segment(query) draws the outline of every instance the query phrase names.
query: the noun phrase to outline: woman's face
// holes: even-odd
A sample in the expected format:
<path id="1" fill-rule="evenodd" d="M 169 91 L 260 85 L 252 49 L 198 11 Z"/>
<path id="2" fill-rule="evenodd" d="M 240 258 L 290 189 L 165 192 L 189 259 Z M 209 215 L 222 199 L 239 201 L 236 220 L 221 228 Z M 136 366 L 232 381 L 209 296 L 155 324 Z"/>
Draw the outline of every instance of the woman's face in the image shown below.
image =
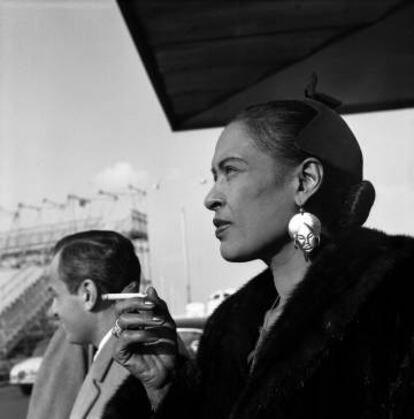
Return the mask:
<path id="1" fill-rule="evenodd" d="M 248 131 L 241 122 L 235 122 L 227 126 L 217 142 L 212 164 L 212 170 L 215 181 L 214 185 L 206 197 L 205 202 L 206 207 L 216 213 L 213 222 L 216 228 L 216 236 L 221 242 L 220 249 L 222 256 L 228 261 L 246 261 L 256 259 L 269 259 L 289 240 L 287 230 L 288 222 L 298 209 L 294 199 L 297 186 L 297 182 L 294 175 L 294 170 L 258 148 L 255 144 Z"/>

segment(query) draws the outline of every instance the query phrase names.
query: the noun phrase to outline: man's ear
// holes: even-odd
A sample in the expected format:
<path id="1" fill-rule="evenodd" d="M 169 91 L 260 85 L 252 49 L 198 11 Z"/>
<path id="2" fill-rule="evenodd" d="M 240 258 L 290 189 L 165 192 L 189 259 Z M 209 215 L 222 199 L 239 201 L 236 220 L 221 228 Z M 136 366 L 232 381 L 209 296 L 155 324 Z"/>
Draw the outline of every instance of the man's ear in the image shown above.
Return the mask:
<path id="1" fill-rule="evenodd" d="M 316 193 L 319 189 L 322 183 L 324 174 L 322 163 L 317 159 L 313 157 L 310 157 L 302 161 L 303 162 L 298 166 L 297 173 L 297 178 L 298 180 L 296 194 L 296 202 L 298 206 L 304 206 L 310 197 Z"/>
<path id="2" fill-rule="evenodd" d="M 98 290 L 95 283 L 92 279 L 86 278 L 88 279 L 83 280 L 78 289 L 78 294 L 83 301 L 85 311 L 92 311 L 96 307 L 98 300 Z"/>

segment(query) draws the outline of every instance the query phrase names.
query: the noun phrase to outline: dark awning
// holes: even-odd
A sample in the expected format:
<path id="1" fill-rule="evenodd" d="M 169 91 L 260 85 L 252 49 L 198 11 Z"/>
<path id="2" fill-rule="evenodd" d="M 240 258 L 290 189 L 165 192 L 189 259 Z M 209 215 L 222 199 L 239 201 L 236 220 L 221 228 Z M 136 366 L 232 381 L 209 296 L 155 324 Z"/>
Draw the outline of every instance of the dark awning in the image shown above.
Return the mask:
<path id="1" fill-rule="evenodd" d="M 410 0 L 277 0 L 270 1 L 224 0 L 117 0 L 120 8 L 169 121 L 174 130 L 221 126 L 239 110 L 250 104 L 276 99 L 301 98 L 313 72 L 319 76 L 318 90 L 340 99 L 343 103 L 340 112 L 362 112 L 414 106 L 414 2 Z"/>

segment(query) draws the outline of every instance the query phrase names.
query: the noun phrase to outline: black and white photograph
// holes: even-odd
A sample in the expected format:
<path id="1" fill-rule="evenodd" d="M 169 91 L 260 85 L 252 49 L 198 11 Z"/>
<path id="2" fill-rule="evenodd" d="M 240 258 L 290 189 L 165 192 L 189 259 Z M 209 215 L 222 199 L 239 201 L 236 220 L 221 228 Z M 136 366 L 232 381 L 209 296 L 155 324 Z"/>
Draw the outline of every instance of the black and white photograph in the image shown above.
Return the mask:
<path id="1" fill-rule="evenodd" d="M 414 419 L 414 0 L 0 0 L 0 418 L 12 419 Z"/>

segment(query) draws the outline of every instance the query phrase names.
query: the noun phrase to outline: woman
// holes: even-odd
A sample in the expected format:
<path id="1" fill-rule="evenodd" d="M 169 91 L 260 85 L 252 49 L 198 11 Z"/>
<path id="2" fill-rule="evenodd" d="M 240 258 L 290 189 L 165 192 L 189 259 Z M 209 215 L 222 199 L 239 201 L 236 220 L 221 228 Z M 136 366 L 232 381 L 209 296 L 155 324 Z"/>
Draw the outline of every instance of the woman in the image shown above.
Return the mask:
<path id="1" fill-rule="evenodd" d="M 308 99 L 303 101 L 283 101 L 254 106 L 241 113 L 225 128 L 216 146 L 212 167 L 215 182 L 205 201 L 206 207 L 214 212 L 214 222 L 222 256 L 229 261 L 263 260 L 269 267 L 223 303 L 210 318 L 200 345 L 197 364 L 191 366 L 176 355 L 175 328 L 165 304 L 151 288 L 146 298 L 119 303 L 117 360 L 144 384 L 156 417 L 257 419 L 340 418 L 414 418 L 414 394 L 413 285 L 408 273 L 414 253 L 414 241 L 409 237 L 393 236 L 360 227 L 366 220 L 375 196 L 373 186 L 362 178 L 362 155 L 355 137 L 340 116 L 322 103 Z"/>

